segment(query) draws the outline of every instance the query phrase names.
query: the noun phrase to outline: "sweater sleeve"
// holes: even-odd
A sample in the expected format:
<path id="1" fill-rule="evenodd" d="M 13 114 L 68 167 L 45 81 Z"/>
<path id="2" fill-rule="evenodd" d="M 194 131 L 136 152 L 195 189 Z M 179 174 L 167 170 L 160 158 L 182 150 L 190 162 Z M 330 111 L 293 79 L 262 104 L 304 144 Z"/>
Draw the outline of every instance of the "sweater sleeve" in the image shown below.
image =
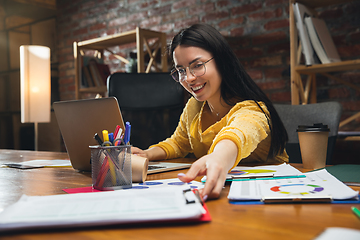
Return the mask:
<path id="1" fill-rule="evenodd" d="M 180 117 L 179 123 L 175 131 L 171 137 L 157 144 L 150 146 L 150 148 L 155 147 L 159 147 L 163 149 L 166 153 L 166 159 L 170 159 L 174 158 L 185 157 L 188 153 L 192 151 L 192 148 L 189 139 L 190 129 L 190 125 L 193 119 L 194 105 L 199 105 L 193 101 L 195 99 L 190 99 L 186 105 Z"/>
<path id="2" fill-rule="evenodd" d="M 251 101 L 246 101 L 246 103 L 243 102 L 244 106 L 235 109 L 228 114 L 227 125 L 221 129 L 221 130 L 216 136 L 210 148 L 208 153 L 213 152 L 215 147 L 217 143 L 224 139 L 228 139 L 233 141 L 238 147 L 238 151 L 237 158 L 233 167 L 234 167 L 243 159 L 247 157 L 257 148 L 258 144 L 266 138 L 270 132 L 268 121 L 265 115 L 258 106 Z M 267 109 L 264 104 L 260 103 L 260 105 L 265 113 L 268 114 Z"/>

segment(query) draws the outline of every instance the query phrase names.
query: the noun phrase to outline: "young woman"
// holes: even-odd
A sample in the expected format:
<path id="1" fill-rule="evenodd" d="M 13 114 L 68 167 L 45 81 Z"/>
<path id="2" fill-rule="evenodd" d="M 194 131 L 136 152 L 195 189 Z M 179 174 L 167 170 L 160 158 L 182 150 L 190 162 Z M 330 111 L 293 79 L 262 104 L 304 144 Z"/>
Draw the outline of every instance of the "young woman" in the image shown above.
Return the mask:
<path id="1" fill-rule="evenodd" d="M 155 145 L 144 151 L 137 148 L 132 149 L 132 153 L 154 160 L 183 157 L 190 153 L 194 153 L 197 158 L 187 173 L 178 175 L 179 179 L 185 182 L 193 181 L 197 176 L 206 175 L 207 181 L 201 193 L 204 200 L 210 197 L 218 197 L 224 185 L 227 173 L 241 161 L 245 162 L 280 163 L 289 161 L 285 149 L 285 144 L 287 140 L 287 133 L 271 102 L 245 71 L 234 53 L 222 35 L 214 28 L 206 24 L 196 24 L 188 28 L 181 30 L 173 39 L 170 45 L 169 53 L 174 63 L 174 69 L 171 74 L 192 96 L 186 105 L 181 116 L 177 129 L 171 137 Z"/>

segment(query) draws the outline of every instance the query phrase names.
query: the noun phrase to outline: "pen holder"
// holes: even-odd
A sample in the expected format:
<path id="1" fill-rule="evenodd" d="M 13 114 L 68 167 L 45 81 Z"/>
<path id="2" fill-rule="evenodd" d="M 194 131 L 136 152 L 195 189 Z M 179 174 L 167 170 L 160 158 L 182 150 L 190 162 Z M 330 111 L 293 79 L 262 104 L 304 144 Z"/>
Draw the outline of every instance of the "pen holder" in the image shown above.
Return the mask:
<path id="1" fill-rule="evenodd" d="M 131 157 L 131 146 L 127 145 L 121 145 L 117 146 L 90 146 L 91 152 L 92 174 L 92 180 L 93 188 L 100 190 L 112 190 L 128 188 L 132 188 L 132 180 Z"/>

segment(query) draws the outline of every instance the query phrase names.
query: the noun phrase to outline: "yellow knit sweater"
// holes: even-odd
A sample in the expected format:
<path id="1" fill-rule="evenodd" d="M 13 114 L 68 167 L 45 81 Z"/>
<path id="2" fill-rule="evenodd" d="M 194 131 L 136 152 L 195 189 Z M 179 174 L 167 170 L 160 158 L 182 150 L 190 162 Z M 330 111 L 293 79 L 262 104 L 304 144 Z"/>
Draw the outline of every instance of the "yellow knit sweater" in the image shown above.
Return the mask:
<path id="1" fill-rule="evenodd" d="M 230 139 L 238 146 L 238 153 L 236 161 L 234 167 L 242 160 L 242 162 L 252 162 L 277 163 L 288 162 L 288 156 L 286 151 L 272 159 L 267 159 L 271 141 L 270 131 L 267 119 L 264 113 L 262 112 L 254 101 L 248 100 L 237 103 L 229 112 L 226 116 L 202 132 L 202 123 L 201 119 L 205 102 L 198 102 L 195 98 L 190 98 L 186 105 L 182 114 L 177 128 L 172 136 L 164 141 L 150 147 L 158 146 L 163 149 L 166 153 L 168 159 L 181 157 L 185 157 L 188 153 L 193 153 L 198 158 L 210 153 L 214 150 L 215 145 L 220 141 L 224 139 Z M 260 104 L 261 108 L 269 115 L 267 108 L 261 101 Z"/>

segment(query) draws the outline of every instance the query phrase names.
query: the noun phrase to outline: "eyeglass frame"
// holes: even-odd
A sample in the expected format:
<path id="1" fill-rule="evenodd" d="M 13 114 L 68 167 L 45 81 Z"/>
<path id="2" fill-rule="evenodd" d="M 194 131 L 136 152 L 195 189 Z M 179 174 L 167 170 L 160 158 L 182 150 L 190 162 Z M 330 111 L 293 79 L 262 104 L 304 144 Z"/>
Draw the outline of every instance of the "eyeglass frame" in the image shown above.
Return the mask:
<path id="1" fill-rule="evenodd" d="M 201 62 L 204 68 L 204 72 L 203 74 L 198 76 L 196 75 L 195 74 L 190 68 L 190 66 L 192 63 L 187 67 L 182 69 L 185 70 L 185 74 L 183 74 L 184 78 L 184 80 L 180 80 L 180 78 L 179 76 L 179 80 L 176 80 L 173 75 L 176 71 L 181 77 L 181 75 L 176 67 L 170 74 L 173 79 L 177 82 L 184 82 L 187 78 L 187 73 L 186 69 L 189 69 L 189 72 L 195 77 L 200 77 L 204 75 L 205 75 L 206 71 L 206 67 L 205 64 L 209 62 L 215 58 L 213 57 L 208 60 L 204 62 L 200 61 L 202 60 L 196 60 L 200 62 Z"/>

